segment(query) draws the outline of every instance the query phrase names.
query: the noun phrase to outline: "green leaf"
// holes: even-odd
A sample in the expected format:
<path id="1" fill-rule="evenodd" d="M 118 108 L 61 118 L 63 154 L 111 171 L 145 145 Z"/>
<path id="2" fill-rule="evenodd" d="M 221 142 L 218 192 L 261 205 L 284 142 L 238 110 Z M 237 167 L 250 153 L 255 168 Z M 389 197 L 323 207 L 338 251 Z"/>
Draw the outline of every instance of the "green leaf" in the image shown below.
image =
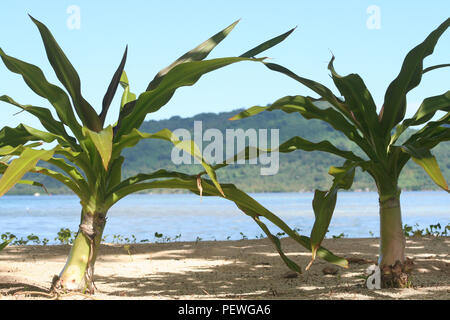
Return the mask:
<path id="1" fill-rule="evenodd" d="M 450 91 L 448 91 L 442 95 L 435 96 L 424 99 L 419 108 L 416 112 L 412 118 L 406 119 L 400 124 L 396 128 L 395 134 L 391 137 L 391 144 L 395 143 L 400 136 L 408 127 L 420 125 L 425 123 L 433 117 L 437 111 L 443 111 L 450 112 Z M 420 133 L 419 135 L 414 137 L 420 137 Z"/>
<path id="2" fill-rule="evenodd" d="M 217 170 L 235 162 L 240 159 L 247 160 L 259 157 L 262 154 L 273 152 L 289 153 L 297 150 L 312 151 L 321 151 L 337 155 L 360 164 L 364 163 L 365 160 L 357 156 L 352 152 L 338 149 L 327 140 L 316 143 L 306 140 L 298 136 L 296 136 L 288 140 L 277 147 L 265 149 L 258 148 L 251 146 L 247 147 L 233 156 L 229 158 L 224 162 L 213 166 L 211 170 Z M 203 172 L 199 174 L 202 175 L 207 172 Z"/>
<path id="3" fill-rule="evenodd" d="M 188 62 L 195 61 L 200 61 L 206 58 L 213 49 L 232 31 L 239 21 L 239 19 L 226 28 L 216 34 L 207 40 L 188 52 L 183 55 L 167 67 L 158 72 L 158 73 L 154 78 L 149 84 L 146 91 L 154 90 L 161 82 L 168 72 L 178 65 Z"/>
<path id="4" fill-rule="evenodd" d="M 257 114 L 263 111 L 281 110 L 287 113 L 297 112 L 307 119 L 317 119 L 325 122 L 331 125 L 335 129 L 340 131 L 356 144 L 371 158 L 376 158 L 376 154 L 373 152 L 373 148 L 363 139 L 355 127 L 355 126 L 348 122 L 341 113 L 331 108 L 318 107 L 317 104 L 325 100 L 317 100 L 310 97 L 298 96 L 287 96 L 277 100 L 271 105 L 266 107 L 254 106 L 234 116 L 229 120 L 237 120 L 246 118 Z"/>
<path id="5" fill-rule="evenodd" d="M 289 153 L 297 150 L 312 151 L 320 151 L 329 153 L 337 155 L 349 160 L 357 162 L 362 162 L 365 160 L 355 155 L 352 151 L 341 150 L 337 148 L 327 140 L 316 143 L 306 140 L 298 136 L 296 136 L 284 142 L 277 147 L 265 149 L 262 149 L 254 147 L 247 147 L 232 157 L 226 160 L 225 163 L 215 165 L 213 169 L 221 168 L 239 159 L 243 159 L 247 160 L 252 158 L 257 157 L 262 153 L 276 152 Z"/>
<path id="6" fill-rule="evenodd" d="M 0 132 L 0 146 L 10 146 L 15 147 L 19 145 L 23 145 L 30 141 L 43 141 L 48 143 L 52 142 L 58 138 L 56 135 L 43 131 L 38 130 L 23 124 L 19 124 L 16 128 L 12 128 L 5 126 Z"/>
<path id="7" fill-rule="evenodd" d="M 47 189 L 46 188 L 43 184 L 36 181 L 26 180 L 20 180 L 16 183 L 19 184 L 21 184 L 35 186 L 43 188 L 46 193 L 48 193 Z"/>
<path id="8" fill-rule="evenodd" d="M 6 146 L 0 147 L 0 160 L 1 162 L 5 162 L 9 161 L 3 156 L 9 156 L 8 158 L 12 156 L 10 155 L 15 155 L 19 154 L 24 150 L 24 146 L 22 145 L 20 145 L 13 147 L 9 145 L 4 145 Z"/>
<path id="9" fill-rule="evenodd" d="M 392 128 L 403 119 L 406 111 L 406 97 L 407 93 L 421 82 L 423 71 L 423 60 L 428 56 L 432 54 L 439 38 L 446 30 L 450 25 L 450 18 L 448 18 L 421 43 L 410 51 L 405 58 L 399 74 L 390 84 L 386 92 L 382 109 L 380 113 L 381 124 L 383 132 L 389 134 Z"/>
<path id="10" fill-rule="evenodd" d="M 81 189 L 79 184 L 78 184 L 73 180 L 65 175 L 61 173 L 44 167 L 40 167 L 36 166 L 36 167 L 30 169 L 30 173 L 31 172 L 42 174 L 47 176 L 60 182 L 66 186 L 70 189 L 82 200 L 88 199 L 89 195 L 91 197 L 90 190 L 86 188 Z"/>
<path id="11" fill-rule="evenodd" d="M 334 108 L 340 112 L 349 120 L 353 123 L 355 123 L 354 120 L 348 108 L 340 99 L 336 97 L 330 89 L 323 85 L 315 81 L 299 76 L 290 70 L 280 65 L 272 63 L 268 63 L 264 62 L 264 65 L 271 70 L 284 74 L 293 79 L 301 83 L 310 89 L 318 94 L 322 98 L 331 104 Z"/>
<path id="12" fill-rule="evenodd" d="M 182 141 L 169 130 L 165 129 L 153 134 L 140 132 L 139 130 L 133 129 L 131 133 L 121 137 L 118 142 L 114 144 L 113 151 L 113 159 L 119 156 L 122 150 L 127 147 L 131 147 L 135 145 L 142 139 L 158 139 L 168 141 L 174 144 L 175 147 L 186 152 L 190 154 L 200 162 L 204 168 L 207 173 L 214 183 L 217 189 L 222 193 L 222 190 L 213 167 L 204 160 L 198 146 L 196 146 L 195 142 L 191 140 L 184 140 Z"/>
<path id="13" fill-rule="evenodd" d="M 379 128 L 379 122 L 375 103 L 371 95 L 364 82 L 358 74 L 350 74 L 343 77 L 336 73 L 333 63 L 335 57 L 333 56 L 328 66 L 329 70 L 331 71 L 332 79 L 342 95 L 345 99 L 345 103 L 351 112 L 356 124 L 361 131 L 367 138 L 373 149 L 377 150 L 378 155 L 382 156 L 386 151 L 383 134 Z"/>
<path id="14" fill-rule="evenodd" d="M 95 146 L 98 152 L 101 157 L 104 168 L 108 171 L 108 166 L 111 159 L 112 151 L 113 137 L 113 133 L 112 126 L 108 126 L 108 127 L 97 133 L 83 126 L 83 131 L 84 135 L 90 139 Z"/>
<path id="15" fill-rule="evenodd" d="M 81 128 L 73 112 L 72 106 L 66 93 L 59 87 L 48 82 L 45 77 L 41 69 L 34 65 L 22 61 L 7 55 L 0 48 L 0 55 L 5 65 L 11 72 L 19 74 L 22 76 L 26 84 L 38 95 L 48 100 L 55 109 L 60 120 L 71 129 L 75 136 L 81 138 Z"/>
<path id="16" fill-rule="evenodd" d="M 122 166 L 125 159 L 123 156 L 119 156 L 119 157 L 113 160 L 111 164 L 109 173 L 107 177 L 107 192 L 113 188 L 115 186 L 121 182 L 122 176 Z"/>
<path id="17" fill-rule="evenodd" d="M 53 158 L 49 159 L 48 162 L 49 163 L 57 167 L 66 173 L 76 184 L 80 190 L 85 190 L 88 192 L 89 187 L 84 177 L 77 167 L 70 165 L 66 159 L 53 157 Z"/>
<path id="18" fill-rule="evenodd" d="M 51 133 L 57 135 L 58 142 L 65 147 L 70 146 L 76 150 L 79 148 L 75 139 L 68 135 L 64 127 L 63 123 L 54 119 L 50 111 L 46 108 L 39 107 L 28 105 L 22 105 L 17 102 L 8 96 L 4 95 L 0 96 L 0 100 L 18 107 L 24 111 L 28 112 L 38 118 L 43 126 Z"/>
<path id="19" fill-rule="evenodd" d="M 279 152 L 288 153 L 300 149 L 306 151 L 321 151 L 337 155 L 349 160 L 355 161 L 357 162 L 364 161 L 363 159 L 357 156 L 351 151 L 344 151 L 337 148 L 328 141 L 327 140 L 316 143 L 311 142 L 300 137 L 297 136 L 292 138 L 281 144 L 278 148 Z"/>
<path id="20" fill-rule="evenodd" d="M 141 173 L 126 179 L 117 184 L 108 192 L 107 196 L 113 196 L 115 192 L 120 192 L 120 190 L 126 187 L 138 184 L 145 181 L 166 178 L 176 178 L 185 179 L 189 180 L 194 178 L 193 176 L 183 173 L 171 171 L 168 171 L 164 169 L 160 169 L 154 172 L 146 174 Z M 108 206 L 112 206 L 115 202 L 111 202 Z"/>
<path id="21" fill-rule="evenodd" d="M 446 67 L 450 67 L 450 64 L 438 64 L 440 65 L 436 65 L 429 67 L 425 68 L 422 73 L 423 74 L 427 73 L 428 72 L 433 70 L 442 68 Z"/>
<path id="22" fill-rule="evenodd" d="M 270 232 L 269 228 L 261 221 L 256 213 L 253 213 L 253 219 L 259 226 L 271 241 L 274 245 L 277 251 L 285 264 L 292 270 L 296 272 L 301 274 L 302 272 L 301 267 L 299 266 L 285 255 L 282 249 L 280 240 Z M 250 211 L 249 209 L 243 209 L 245 213 L 245 211 L 246 211 L 248 215 Z"/>
<path id="23" fill-rule="evenodd" d="M 443 175 L 435 158 L 428 149 L 422 148 L 416 148 L 410 145 L 402 146 L 403 151 L 410 155 L 414 162 L 415 162 L 423 168 L 434 182 L 440 187 L 449 193 L 448 185 Z"/>
<path id="24" fill-rule="evenodd" d="M 404 145 L 411 145 L 416 147 L 420 147 L 424 148 L 431 149 L 439 143 L 443 141 L 447 141 L 448 139 L 450 128 L 450 112 L 447 112 L 444 116 L 439 119 L 435 121 L 429 121 L 424 127 L 417 131 L 407 139 Z"/>
<path id="25" fill-rule="evenodd" d="M 248 58 L 255 57 L 260 53 L 269 49 L 278 44 L 287 38 L 296 28 L 296 27 L 282 34 L 267 41 L 266 41 L 250 50 L 241 55 L 240 57 L 244 57 Z"/>
<path id="26" fill-rule="evenodd" d="M 124 90 L 121 101 L 121 106 L 120 110 L 128 103 L 137 99 L 135 94 L 130 92 L 130 88 L 128 79 L 125 71 L 124 70 L 120 79 L 120 84 Z"/>
<path id="27" fill-rule="evenodd" d="M 316 253 L 326 234 L 336 205 L 338 189 L 350 189 L 354 179 L 356 164 L 347 160 L 343 167 L 331 167 L 328 173 L 334 177 L 334 178 L 332 187 L 327 191 L 316 190 L 314 196 L 312 204 L 315 216 L 315 221 L 310 235 L 312 251 L 312 260 L 316 259 Z"/>
<path id="28" fill-rule="evenodd" d="M 8 169 L 4 173 L 0 179 L 0 197 L 4 195 L 8 191 L 19 181 L 20 181 L 24 174 L 33 169 L 36 165 L 39 160 L 48 161 L 53 155 L 55 150 L 38 150 L 26 148 L 22 153 L 19 158 L 15 159 L 9 164 Z"/>
<path id="29" fill-rule="evenodd" d="M 415 126 L 420 125 L 430 120 L 434 116 L 437 111 L 441 111 L 450 112 L 450 90 L 445 93 L 441 95 L 426 98 L 422 103 L 419 108 L 411 119 L 406 119 L 403 123 L 403 125 L 410 126 Z"/>
<path id="30" fill-rule="evenodd" d="M 137 129 L 142 123 L 148 113 L 157 111 L 169 101 L 177 89 L 184 86 L 190 86 L 196 83 L 204 74 L 237 62 L 246 61 L 257 61 L 261 63 L 262 59 L 232 58 L 222 58 L 210 60 L 186 62 L 176 66 L 167 73 L 159 85 L 153 90 L 142 93 L 137 100 L 133 109 L 127 109 L 125 106 L 119 116 L 118 128 L 118 132 L 115 138 L 128 133 L 133 129 Z"/>
<path id="31" fill-rule="evenodd" d="M 0 251 L 2 251 L 11 241 L 12 240 L 8 240 L 0 244 Z"/>
<path id="32" fill-rule="evenodd" d="M 42 38 L 44 44 L 48 59 L 59 80 L 67 90 L 72 99 L 76 111 L 83 124 L 91 130 L 98 132 L 102 129 L 101 123 L 98 115 L 92 107 L 83 97 L 81 93 L 81 86 L 80 79 L 76 71 L 56 41 L 51 33 L 46 26 L 31 16 L 30 17 L 37 26 Z"/>
<path id="33" fill-rule="evenodd" d="M 124 72 L 125 62 L 126 64 L 128 45 L 126 48 L 120 64 L 118 68 L 114 74 L 112 79 L 105 94 L 102 105 L 102 110 L 99 116 L 100 118 L 101 126 L 103 127 L 108 110 L 116 92 L 118 86 L 121 81 Z"/>

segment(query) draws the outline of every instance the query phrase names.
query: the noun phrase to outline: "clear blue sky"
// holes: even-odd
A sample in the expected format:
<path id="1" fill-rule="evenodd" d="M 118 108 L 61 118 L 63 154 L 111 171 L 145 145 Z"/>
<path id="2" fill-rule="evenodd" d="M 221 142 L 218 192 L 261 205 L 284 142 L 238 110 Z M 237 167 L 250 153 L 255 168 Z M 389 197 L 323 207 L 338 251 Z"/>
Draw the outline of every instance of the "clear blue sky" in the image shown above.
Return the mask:
<path id="1" fill-rule="evenodd" d="M 0 47 L 8 54 L 39 66 L 51 82 L 58 83 L 48 63 L 38 31 L 26 14 L 29 13 L 47 25 L 79 73 L 85 98 L 98 110 L 109 82 L 120 61 L 125 45 L 130 45 L 126 70 L 134 93 L 141 93 L 156 73 L 184 53 L 238 19 L 243 20 L 209 57 L 218 57 L 238 55 L 263 41 L 297 26 L 297 30 L 285 41 L 264 54 L 299 74 L 324 83 L 335 90 L 326 67 L 332 52 L 336 56 L 335 67 L 340 74 L 359 73 L 372 93 L 378 105 L 382 104 L 385 89 L 398 73 L 405 54 L 421 41 L 450 15 L 450 0 L 412 1 L 349 0 L 345 1 L 253 1 L 249 0 L 215 1 L 208 0 L 174 1 L 86 1 L 82 0 L 60 1 L 18 1 L 2 0 L 0 15 Z M 149 119 L 168 118 L 175 115 L 188 116 L 203 112 L 220 112 L 260 104 L 264 105 L 286 95 L 314 94 L 292 80 L 254 63 L 241 63 L 206 75 L 195 86 L 179 89 L 171 102 L 156 114 L 148 115 Z M 412 114 L 424 97 L 440 94 L 449 89 L 449 68 L 425 74 L 421 86 L 408 95 L 408 115 Z M 45 101 L 31 92 L 19 76 L 10 72 L 0 62 L 0 95 L 8 94 L 20 103 L 49 106 Z M 15 126 L 22 122 L 41 128 L 40 124 L 31 116 L 24 113 L 14 116 L 16 109 L 0 102 L 0 126 Z M 433 56 L 425 59 L 425 66 L 450 62 L 450 29 L 440 40 Z M 67 9 L 71 4 L 80 7 L 80 29 L 70 30 L 67 26 Z M 375 4 L 380 10 L 380 29 L 368 29 L 366 22 L 372 15 L 366 9 Z M 107 121 L 111 123 L 117 119 L 120 88 Z"/>

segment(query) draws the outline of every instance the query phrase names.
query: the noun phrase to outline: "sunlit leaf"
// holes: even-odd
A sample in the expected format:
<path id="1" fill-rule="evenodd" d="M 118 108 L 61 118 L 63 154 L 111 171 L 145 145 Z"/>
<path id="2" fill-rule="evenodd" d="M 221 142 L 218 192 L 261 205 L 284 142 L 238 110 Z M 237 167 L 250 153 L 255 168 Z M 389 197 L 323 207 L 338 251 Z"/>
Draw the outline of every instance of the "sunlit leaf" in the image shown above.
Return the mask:
<path id="1" fill-rule="evenodd" d="M 95 146 L 98 152 L 101 157 L 104 168 L 107 170 L 112 155 L 113 133 L 112 126 L 108 126 L 108 127 L 97 133 L 84 127 L 83 131 L 86 136 L 89 137 L 92 142 Z"/>
<path id="2" fill-rule="evenodd" d="M 29 171 L 34 168 L 39 160 L 48 161 L 53 155 L 55 150 L 38 150 L 26 148 L 22 153 L 19 158 L 12 160 L 7 169 L 4 173 L 0 179 L 0 196 L 2 196 L 14 186 L 17 182 L 21 180 L 24 175 Z"/>
<path id="3" fill-rule="evenodd" d="M 421 166 L 427 173 L 434 182 L 440 187 L 448 192 L 449 192 L 448 185 L 443 175 L 435 158 L 428 149 L 422 148 L 415 148 L 410 145 L 404 145 L 402 148 L 405 152 L 409 154 L 413 160 L 415 162 Z"/>

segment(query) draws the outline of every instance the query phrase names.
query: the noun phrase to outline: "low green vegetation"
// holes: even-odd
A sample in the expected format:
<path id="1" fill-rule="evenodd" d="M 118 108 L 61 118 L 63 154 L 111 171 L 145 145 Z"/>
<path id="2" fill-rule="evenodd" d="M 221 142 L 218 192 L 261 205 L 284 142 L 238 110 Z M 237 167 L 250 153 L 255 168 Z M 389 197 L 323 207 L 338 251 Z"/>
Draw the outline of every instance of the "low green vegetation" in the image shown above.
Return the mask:
<path id="1" fill-rule="evenodd" d="M 104 235 L 102 239 L 102 243 L 122 244 L 167 243 L 176 242 L 180 241 L 182 235 L 178 234 L 174 236 L 169 236 L 159 232 L 155 232 L 153 236 L 153 240 L 145 239 L 140 240 L 133 234 L 129 236 L 125 236 L 117 234 L 111 235 Z M 421 228 L 417 223 L 413 226 L 405 224 L 403 228 L 405 237 L 446 237 L 450 235 L 450 223 L 444 226 L 438 221 L 436 224 L 432 224 L 425 228 Z M 19 238 L 11 233 L 7 232 L 0 235 L 0 239 L 4 242 L 0 245 L 0 250 L 9 245 L 48 245 L 50 241 L 46 238 L 41 238 L 34 234 Z M 55 244 L 62 245 L 72 244 L 76 237 L 76 232 L 66 228 L 61 228 L 54 239 Z M 240 231 L 240 240 L 259 239 L 268 238 L 263 234 L 257 235 L 252 238 Z M 347 234 L 341 233 L 338 235 L 332 235 L 328 238 L 335 239 L 346 238 Z M 280 239 L 288 236 L 283 232 L 279 232 L 273 235 Z M 202 237 L 196 236 L 196 242 L 203 241 Z M 230 241 L 231 237 L 230 235 L 225 240 Z M 374 233 L 370 232 L 371 237 L 374 237 Z M 301 229 L 295 228 L 296 233 Z"/>
<path id="2" fill-rule="evenodd" d="M 410 226 L 406 224 L 405 224 L 403 229 L 404 231 L 404 235 L 409 237 L 434 236 L 436 237 L 441 236 L 449 236 L 450 232 L 450 223 L 443 227 L 442 228 L 440 223 L 436 223 L 438 224 L 431 225 L 428 227 L 424 229 L 419 229 L 419 225 L 415 224 L 414 226 Z"/>
<path id="3" fill-rule="evenodd" d="M 9 241 L 5 241 L 1 243 L 0 244 L 0 251 L 2 251 L 9 243 Z"/>

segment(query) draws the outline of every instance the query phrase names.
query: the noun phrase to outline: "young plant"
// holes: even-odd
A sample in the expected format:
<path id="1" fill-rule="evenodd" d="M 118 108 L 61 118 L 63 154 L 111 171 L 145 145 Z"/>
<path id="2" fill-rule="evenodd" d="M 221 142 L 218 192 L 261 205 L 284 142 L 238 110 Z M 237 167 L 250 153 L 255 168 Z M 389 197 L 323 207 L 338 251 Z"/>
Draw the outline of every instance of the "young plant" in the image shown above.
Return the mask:
<path id="1" fill-rule="evenodd" d="M 6 240 L 8 241 L 5 241 L 1 243 L 0 244 L 0 251 L 2 251 L 10 242 L 10 240 Z"/>
<path id="2" fill-rule="evenodd" d="M 156 112 L 170 100 L 177 88 L 194 85 L 203 74 L 234 63 L 244 61 L 263 62 L 254 56 L 284 40 L 293 30 L 267 41 L 238 57 L 233 57 L 204 60 L 215 46 L 223 40 L 235 26 L 236 22 L 187 53 L 159 72 L 149 84 L 146 91 L 137 96 L 131 92 L 124 68 L 127 55 L 127 48 L 103 99 L 101 112 L 97 114 L 95 110 L 82 96 L 79 76 L 45 25 L 31 17 L 38 28 L 43 41 L 49 62 L 66 91 L 48 81 L 39 67 L 9 56 L 0 48 L 0 56 L 9 70 L 22 76 L 27 85 L 38 95 L 48 100 L 55 110 L 59 120 L 55 119 L 48 108 L 20 104 L 8 96 L 1 96 L 0 100 L 13 105 L 37 117 L 46 131 L 38 130 L 22 124 L 15 128 L 4 127 L 0 132 L 0 156 L 9 157 L 9 161 L 2 161 L 0 171 L 3 175 L 0 181 L 0 196 L 6 192 L 28 172 L 43 174 L 59 181 L 68 187 L 80 198 L 81 210 L 81 222 L 66 264 L 55 284 L 56 289 L 72 290 L 93 292 L 94 265 L 105 224 L 108 210 L 118 201 L 127 195 L 144 190 L 158 188 L 185 189 L 200 195 L 223 197 L 234 202 L 243 211 L 254 219 L 272 240 L 284 261 L 292 268 L 299 272 L 300 268 L 283 254 L 279 241 L 271 234 L 259 217 L 264 217 L 295 238 L 300 243 L 310 249 L 309 239 L 296 234 L 276 216 L 233 185 L 220 185 L 211 166 L 204 161 L 193 141 L 181 141 L 167 129 L 154 133 L 145 133 L 138 130 L 148 113 Z M 133 147 L 142 139 L 160 139 L 165 140 L 190 153 L 202 163 L 205 171 L 196 176 L 162 169 L 150 173 L 137 175 L 123 180 L 121 170 L 124 158 L 121 154 L 124 148 Z M 119 83 L 124 89 L 121 101 L 119 117 L 115 124 L 105 126 L 106 116 Z M 344 265 L 346 261 L 335 256 L 321 247 L 318 252 L 331 262 Z M 36 149 L 35 141 L 48 143 L 56 141 L 57 145 L 50 150 Z M 58 171 L 36 165 L 40 160 L 54 166 Z M 210 179 L 201 178 L 206 173 Z"/>
<path id="3" fill-rule="evenodd" d="M 285 74 L 309 88 L 319 95 L 318 99 L 306 96 L 287 96 L 266 107 L 255 106 L 233 117 L 232 121 L 255 115 L 263 111 L 281 110 L 288 113 L 298 113 L 307 119 L 318 119 L 326 122 L 333 128 L 341 132 L 361 150 L 358 154 L 338 148 L 328 141 L 314 143 L 297 136 L 280 145 L 276 152 L 291 152 L 299 149 L 307 151 L 324 151 L 346 159 L 342 166 L 330 168 L 329 173 L 334 179 L 331 188 L 326 191 L 316 190 L 312 204 L 315 215 L 315 222 L 310 235 L 312 246 L 312 262 L 316 256 L 316 250 L 320 245 L 328 229 L 336 203 L 338 189 L 351 189 L 356 168 L 360 167 L 374 179 L 378 190 L 380 210 L 380 249 L 379 264 L 383 272 L 383 285 L 401 287 L 409 283 L 405 272 L 405 242 L 401 218 L 399 176 L 406 163 L 411 159 L 422 167 L 436 184 L 449 193 L 448 186 L 433 155 L 430 150 L 441 142 L 450 140 L 450 90 L 441 95 L 425 98 L 413 118 L 404 119 L 407 102 L 406 96 L 409 91 L 418 86 L 424 74 L 432 70 L 450 65 L 444 64 L 423 68 L 423 60 L 432 53 L 439 38 L 450 25 L 450 17 L 428 36 L 424 41 L 409 52 L 404 60 L 400 72 L 387 89 L 381 111 L 377 114 L 375 102 L 359 74 L 339 75 L 333 65 L 334 55 L 328 66 L 333 81 L 343 98 L 334 95 L 330 89 L 312 80 L 301 77 L 284 67 L 273 63 L 264 63 L 269 69 Z M 423 126 L 402 143 L 398 142 L 399 137 L 411 126 Z M 447 112 L 439 120 L 431 121 L 437 111 Z M 394 270 L 400 266 L 402 273 Z"/>

